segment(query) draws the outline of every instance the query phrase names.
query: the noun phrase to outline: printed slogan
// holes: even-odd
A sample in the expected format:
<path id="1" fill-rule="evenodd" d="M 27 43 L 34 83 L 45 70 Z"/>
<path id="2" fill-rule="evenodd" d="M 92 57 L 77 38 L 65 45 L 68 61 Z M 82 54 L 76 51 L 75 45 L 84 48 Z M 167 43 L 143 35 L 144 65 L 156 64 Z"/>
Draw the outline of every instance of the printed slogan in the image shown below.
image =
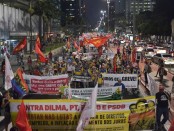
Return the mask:
<path id="1" fill-rule="evenodd" d="M 28 115 L 29 121 L 32 127 L 33 131 L 54 131 L 59 130 L 64 131 L 71 130 L 75 130 L 77 126 L 81 113 L 82 112 L 85 105 L 85 101 L 75 100 L 24 100 L 24 101 Z M 95 117 L 90 119 L 89 125 L 85 128 L 85 131 L 94 130 L 94 129 L 102 131 L 129 131 L 129 126 L 130 128 L 129 122 L 132 121 L 140 121 L 135 119 L 134 117 L 136 114 L 137 118 L 142 118 L 138 116 L 139 112 L 132 114 L 131 113 L 130 109 L 130 105 L 135 104 L 139 102 L 139 99 L 131 99 L 133 100 L 129 100 L 103 101 L 97 102 L 96 108 L 97 112 Z M 19 100 L 11 100 L 10 104 L 12 120 L 13 124 L 15 122 L 16 118 L 20 105 L 21 101 Z M 145 114 L 147 114 L 144 116 L 148 116 L 148 119 L 155 118 L 155 114 L 151 113 L 151 111 L 150 110 L 146 110 Z M 154 97 L 147 97 L 146 100 L 150 102 L 154 102 Z M 130 125 L 133 127 L 134 129 L 134 125 Z M 145 128 L 149 129 L 149 126 Z"/>

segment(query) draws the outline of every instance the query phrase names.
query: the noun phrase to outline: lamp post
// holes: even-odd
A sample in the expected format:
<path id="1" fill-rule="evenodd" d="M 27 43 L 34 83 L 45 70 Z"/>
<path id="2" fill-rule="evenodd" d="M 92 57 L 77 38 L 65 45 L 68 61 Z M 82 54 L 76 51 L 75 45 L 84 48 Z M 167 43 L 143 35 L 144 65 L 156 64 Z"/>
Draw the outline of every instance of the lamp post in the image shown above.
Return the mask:
<path id="1" fill-rule="evenodd" d="M 108 33 L 109 31 L 109 12 L 110 0 L 107 0 L 108 8 Z"/>
<path id="2" fill-rule="evenodd" d="M 34 11 L 32 8 L 32 0 L 30 0 L 29 3 L 29 9 L 28 9 L 30 16 L 30 48 L 29 46 L 30 50 L 30 54 L 32 54 L 32 15 Z"/>
<path id="3" fill-rule="evenodd" d="M 101 23 L 102 21 L 103 19 L 103 24 L 105 27 L 105 17 L 106 11 L 105 10 L 101 10 L 100 12 L 102 15 Z"/>
<path id="4" fill-rule="evenodd" d="M 133 0 L 133 40 L 132 44 L 135 45 L 135 12 L 136 14 L 135 9 L 136 11 L 135 6 L 135 0 Z"/>

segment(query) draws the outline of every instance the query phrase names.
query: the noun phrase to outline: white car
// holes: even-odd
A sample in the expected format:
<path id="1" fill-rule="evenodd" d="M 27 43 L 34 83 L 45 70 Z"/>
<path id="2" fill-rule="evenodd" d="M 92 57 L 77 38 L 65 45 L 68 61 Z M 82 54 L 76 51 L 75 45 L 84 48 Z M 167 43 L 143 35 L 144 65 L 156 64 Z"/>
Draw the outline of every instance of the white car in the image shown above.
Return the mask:
<path id="1" fill-rule="evenodd" d="M 174 65 L 174 59 L 170 54 L 164 53 L 160 53 L 162 54 L 158 54 L 154 55 L 152 61 L 157 64 L 159 64 L 159 60 L 162 60 L 163 61 L 165 65 Z"/>
<path id="2" fill-rule="evenodd" d="M 155 54 L 155 52 L 153 48 L 148 48 L 146 49 L 145 50 L 145 57 L 153 57 Z"/>

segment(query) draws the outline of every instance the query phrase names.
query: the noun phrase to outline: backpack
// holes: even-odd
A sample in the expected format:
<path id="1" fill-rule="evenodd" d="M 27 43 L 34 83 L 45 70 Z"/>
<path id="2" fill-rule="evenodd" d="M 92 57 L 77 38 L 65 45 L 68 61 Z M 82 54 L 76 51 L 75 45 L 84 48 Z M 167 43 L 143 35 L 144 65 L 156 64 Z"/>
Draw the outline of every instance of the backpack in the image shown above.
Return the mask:
<path id="1" fill-rule="evenodd" d="M 165 77 L 167 75 L 167 71 L 164 69 L 163 68 L 164 72 L 163 73 Z"/>
<path id="2" fill-rule="evenodd" d="M 152 71 L 151 66 L 150 68 L 150 64 L 149 66 L 148 64 L 147 73 L 151 73 Z"/>

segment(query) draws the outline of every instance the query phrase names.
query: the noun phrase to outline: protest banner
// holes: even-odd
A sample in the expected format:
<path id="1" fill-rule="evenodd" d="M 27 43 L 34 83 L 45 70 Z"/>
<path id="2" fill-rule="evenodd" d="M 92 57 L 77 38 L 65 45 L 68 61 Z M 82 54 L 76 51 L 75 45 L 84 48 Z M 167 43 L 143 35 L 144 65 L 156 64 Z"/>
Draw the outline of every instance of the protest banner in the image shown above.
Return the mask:
<path id="1" fill-rule="evenodd" d="M 115 83 L 117 83 L 118 79 L 121 79 L 123 84 L 124 84 L 126 88 L 137 88 L 138 82 L 138 78 L 137 74 L 107 74 L 103 73 L 102 75 L 103 75 L 104 82 L 104 86 L 114 86 Z"/>
<path id="2" fill-rule="evenodd" d="M 30 90 L 38 93 L 47 94 L 58 94 L 58 93 L 61 88 L 68 87 L 68 76 L 67 74 L 63 75 L 53 76 L 40 76 L 28 75 L 24 74 L 23 76 Z"/>
<path id="3" fill-rule="evenodd" d="M 85 129 L 85 131 L 90 130 L 104 130 L 102 131 L 110 130 L 125 131 L 129 131 L 129 127 L 134 130 L 140 130 L 138 129 L 149 130 L 151 129 L 155 122 L 155 114 L 154 112 L 155 106 L 153 105 L 155 97 L 151 96 L 143 98 L 135 99 L 123 100 L 107 101 L 103 101 L 97 102 L 96 108 L 97 110 L 95 118 L 91 118 L 89 124 Z M 32 127 L 33 131 L 54 131 L 62 130 L 60 131 L 74 130 L 76 129 L 81 113 L 84 107 L 85 103 L 84 101 L 76 100 L 24 100 L 28 114 L 29 122 Z M 10 102 L 11 116 L 13 124 L 14 124 L 20 106 L 21 100 L 11 100 Z M 142 127 L 142 120 L 144 122 Z M 140 127 L 136 125 L 141 125 Z"/>
<path id="4" fill-rule="evenodd" d="M 118 87 L 104 87 L 98 88 L 98 91 L 97 100 L 117 100 L 121 99 L 121 86 L 116 86 Z M 91 94 L 93 90 L 93 88 L 85 88 L 81 89 L 83 88 L 77 89 L 71 88 L 72 99 L 88 99 Z M 64 92 L 64 94 L 67 98 L 69 93 L 69 88 L 65 88 L 63 94 Z"/>

